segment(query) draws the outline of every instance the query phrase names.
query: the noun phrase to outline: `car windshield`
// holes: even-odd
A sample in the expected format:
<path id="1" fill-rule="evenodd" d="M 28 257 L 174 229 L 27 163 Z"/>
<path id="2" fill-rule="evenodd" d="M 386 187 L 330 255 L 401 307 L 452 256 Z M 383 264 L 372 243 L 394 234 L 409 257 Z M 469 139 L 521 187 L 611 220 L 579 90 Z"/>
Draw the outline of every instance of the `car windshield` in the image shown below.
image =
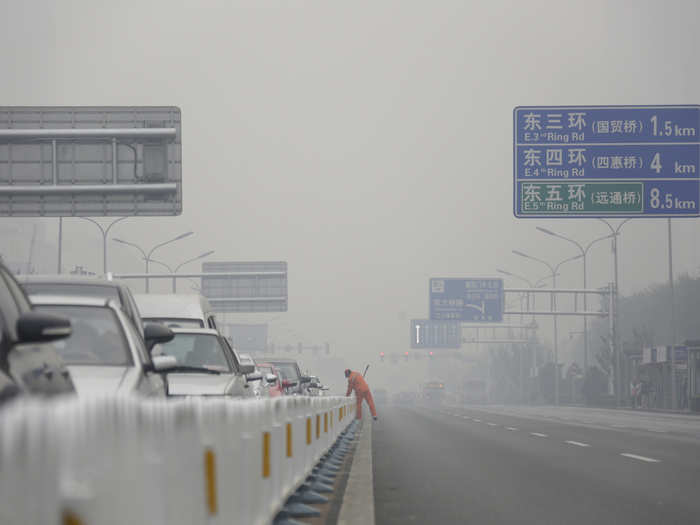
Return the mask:
<path id="1" fill-rule="evenodd" d="M 299 377 L 295 363 L 287 363 L 281 362 L 275 364 L 281 375 L 282 379 L 286 379 L 294 381 L 298 381 Z"/>
<path id="2" fill-rule="evenodd" d="M 72 334 L 69 338 L 57 341 L 53 343 L 63 360 L 69 365 L 92 365 L 129 366 L 133 364 L 131 352 L 123 330 L 114 311 L 108 307 L 94 306 L 45 305 L 37 306 L 36 310 L 60 315 L 70 318 L 72 326 Z"/>
<path id="3" fill-rule="evenodd" d="M 219 339 L 216 335 L 207 334 L 177 333 L 172 341 L 160 345 L 163 354 L 176 357 L 178 366 L 202 367 L 223 372 L 231 372 L 231 368 Z"/>
<path id="4" fill-rule="evenodd" d="M 121 307 L 122 305 L 121 298 L 117 287 L 99 284 L 83 283 L 38 282 L 23 283 L 22 286 L 28 295 L 73 296 L 102 298 L 112 300 Z"/>
<path id="5" fill-rule="evenodd" d="M 150 317 L 146 318 L 142 318 L 144 322 L 154 323 L 158 323 L 163 324 L 170 328 L 205 328 L 204 323 L 201 319 L 183 318 L 167 318 Z"/>

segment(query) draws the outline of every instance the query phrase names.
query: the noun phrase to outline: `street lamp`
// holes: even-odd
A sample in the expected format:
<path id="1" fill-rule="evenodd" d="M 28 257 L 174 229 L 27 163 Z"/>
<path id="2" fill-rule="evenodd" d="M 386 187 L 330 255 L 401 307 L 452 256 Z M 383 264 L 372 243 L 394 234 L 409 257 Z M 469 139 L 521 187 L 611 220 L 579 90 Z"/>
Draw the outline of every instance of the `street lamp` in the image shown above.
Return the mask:
<path id="1" fill-rule="evenodd" d="M 176 274 L 181 267 L 191 262 L 205 258 L 215 253 L 215 250 L 210 250 L 190 259 L 189 259 L 177 265 L 172 273 Z M 176 277 L 174 276 L 172 280 L 172 287 L 173 293 L 176 293 Z"/>
<path id="2" fill-rule="evenodd" d="M 192 235 L 195 233 L 190 231 L 181 234 L 173 238 L 153 246 L 149 252 L 147 253 L 139 246 L 133 243 L 120 239 L 114 239 L 114 241 L 119 243 L 137 248 L 142 254 L 145 261 L 145 273 L 149 274 L 149 263 L 152 259 L 151 256 L 155 250 L 161 247 Z M 145 283 L 145 289 L 146 293 L 149 293 L 149 280 L 146 276 Z"/>
<path id="3" fill-rule="evenodd" d="M 612 237 L 613 234 L 606 235 L 593 240 L 584 248 L 581 244 L 574 240 L 565 236 L 539 226 L 535 228 L 541 232 L 546 234 L 569 242 L 576 246 L 581 252 L 583 264 L 583 289 L 587 290 L 587 253 L 594 244 L 598 242 Z M 588 374 L 589 340 L 588 342 L 587 316 L 584 314 L 583 319 L 584 329 L 583 327 L 584 347 L 584 374 Z M 583 301 L 584 311 L 587 311 L 587 293 L 583 293 Z"/>
<path id="4" fill-rule="evenodd" d="M 621 348 L 617 326 L 619 289 L 618 280 L 618 254 L 617 237 L 623 225 L 632 219 L 630 218 L 626 219 L 620 222 L 615 229 L 606 219 L 598 218 L 611 230 L 614 272 L 613 276 L 614 280 L 613 319 L 613 342 L 615 357 L 615 384 L 616 406 L 619 407 L 621 402 L 621 393 L 622 387 L 621 382 L 622 378 L 621 373 L 621 363 L 620 358 Z M 672 382 L 675 378 L 674 373 L 672 375 Z"/>
<path id="5" fill-rule="evenodd" d="M 123 220 L 124 220 L 130 217 L 122 217 L 118 218 L 113 221 L 105 228 L 98 222 L 88 217 L 75 217 L 77 218 L 88 221 L 92 223 L 98 227 L 103 237 L 103 274 L 106 276 L 108 272 L 107 245 L 107 239 L 109 232 L 114 225 Z M 59 261 L 61 261 L 62 243 L 60 240 L 59 245 Z M 59 273 L 61 273 L 60 263 L 59 263 Z"/>
<path id="6" fill-rule="evenodd" d="M 538 288 L 544 286 L 544 281 L 551 279 L 550 275 L 543 277 L 534 283 L 525 277 L 502 269 L 497 268 L 496 271 L 504 275 L 518 279 L 525 282 L 531 289 Z M 524 397 L 523 378 L 523 371 L 522 354 L 520 354 L 520 379 L 521 397 Z M 533 304 L 531 307 L 531 298 L 532 294 L 528 293 L 525 295 L 527 304 L 527 312 L 531 311 L 534 307 L 534 296 L 533 299 Z M 534 347 L 532 347 L 531 355 L 532 367 L 533 371 L 536 367 L 536 353 Z M 524 325 L 524 317 L 522 312 L 520 318 L 521 325 Z M 524 334 L 523 329 L 521 329 L 521 337 Z M 521 301 L 521 311 L 523 311 L 522 300 Z M 528 402 L 531 397 L 528 395 Z M 533 317 L 533 324 L 534 322 L 534 315 Z"/>
<path id="7" fill-rule="evenodd" d="M 555 374 L 554 387 L 554 404 L 558 407 L 559 401 L 559 374 L 558 351 L 558 327 L 556 311 L 556 294 L 552 292 L 551 301 L 551 307 L 554 317 L 553 321 Z M 513 254 L 520 256 L 524 258 L 530 259 L 545 265 L 550 270 L 553 283 L 553 289 L 556 289 L 556 278 L 558 270 L 565 263 L 579 259 L 583 257 L 581 254 L 571 257 L 560 262 L 555 266 L 541 259 L 529 255 L 517 250 L 512 250 Z"/>

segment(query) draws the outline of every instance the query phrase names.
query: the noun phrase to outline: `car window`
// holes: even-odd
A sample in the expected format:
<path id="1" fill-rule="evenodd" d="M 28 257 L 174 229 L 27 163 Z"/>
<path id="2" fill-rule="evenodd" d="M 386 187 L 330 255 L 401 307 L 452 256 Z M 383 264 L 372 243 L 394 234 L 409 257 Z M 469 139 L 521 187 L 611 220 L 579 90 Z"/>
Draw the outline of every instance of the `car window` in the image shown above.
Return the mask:
<path id="1" fill-rule="evenodd" d="M 125 317 L 124 321 L 125 321 L 123 325 L 125 329 L 129 334 L 134 342 L 137 351 L 141 357 L 141 361 L 144 363 L 152 363 L 151 357 L 147 349 L 144 341 L 142 335 L 133 323 L 131 319 Z"/>
<path id="2" fill-rule="evenodd" d="M 109 299 L 114 300 L 120 307 L 124 307 L 117 287 L 108 285 L 88 283 L 72 283 L 50 282 L 29 282 L 22 285 L 27 294 L 32 295 L 52 295 L 90 297 Z"/>
<path id="3" fill-rule="evenodd" d="M 114 311 L 106 307 L 86 306 L 50 305 L 41 305 L 34 308 L 39 311 L 58 314 L 70 318 L 72 326 L 72 336 L 52 343 L 59 354 L 68 365 L 131 366 L 133 362 L 131 351 L 120 323 Z"/>
<path id="4" fill-rule="evenodd" d="M 14 339 L 16 335 L 14 328 L 14 323 L 19 315 L 19 311 L 18 306 L 8 287 L 5 283 L 7 279 L 3 276 L 0 279 L 0 317 L 4 317 L 5 321 L 5 330 L 0 331 L 0 337 L 1 335 L 9 332 L 9 336 Z"/>
<path id="5" fill-rule="evenodd" d="M 20 313 L 28 311 L 31 309 L 30 305 L 25 293 L 20 287 L 14 278 L 4 269 L 0 269 L 0 272 L 3 276 L 6 282 L 10 292 L 13 295 L 18 307 Z"/>
<path id="6" fill-rule="evenodd" d="M 164 355 L 176 357 L 178 365 L 183 366 L 188 366 L 203 367 L 226 372 L 232 372 L 231 367 L 218 337 L 212 334 L 204 334 L 176 333 L 174 338 L 169 342 L 160 345 Z"/>
<path id="7" fill-rule="evenodd" d="M 137 304 L 136 304 L 130 291 L 128 288 L 124 287 L 122 291 L 124 295 L 124 303 L 128 308 L 128 313 L 136 327 L 141 334 L 143 334 L 144 327 Z"/>
<path id="8" fill-rule="evenodd" d="M 208 322 L 209 328 L 216 329 L 214 330 L 218 330 L 214 316 L 210 316 L 209 318 L 208 316 Z"/>
<path id="9" fill-rule="evenodd" d="M 148 317 L 141 319 L 145 322 L 165 324 L 164 325 L 170 328 L 205 328 L 202 320 L 196 319 L 167 318 Z"/>
<path id="10" fill-rule="evenodd" d="M 275 363 L 275 365 L 279 371 L 282 377 L 282 379 L 286 379 L 294 381 L 299 381 L 299 376 L 298 371 L 295 363 L 288 363 L 278 362 L 280 363 Z"/>

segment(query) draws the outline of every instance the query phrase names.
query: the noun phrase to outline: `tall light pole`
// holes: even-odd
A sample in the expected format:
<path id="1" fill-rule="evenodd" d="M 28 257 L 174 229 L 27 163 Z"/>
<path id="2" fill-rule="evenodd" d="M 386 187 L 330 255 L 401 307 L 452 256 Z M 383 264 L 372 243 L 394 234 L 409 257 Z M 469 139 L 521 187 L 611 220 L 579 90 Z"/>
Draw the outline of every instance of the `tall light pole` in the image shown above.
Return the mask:
<path id="1" fill-rule="evenodd" d="M 191 262 L 205 258 L 215 253 L 215 250 L 210 250 L 190 259 L 189 259 L 177 265 L 172 273 L 176 274 L 181 267 Z M 172 280 L 172 289 L 173 293 L 176 293 L 176 277 L 174 276 Z"/>
<path id="2" fill-rule="evenodd" d="M 113 221 L 105 228 L 98 222 L 90 218 L 86 217 L 75 217 L 77 218 L 88 221 L 92 223 L 98 227 L 102 235 L 103 239 L 103 274 L 106 276 L 108 272 L 107 251 L 107 239 L 109 232 L 114 225 L 123 220 L 129 217 L 124 217 L 118 218 Z M 59 254 L 62 252 L 62 248 L 59 244 Z M 61 260 L 61 256 L 59 255 L 59 260 Z M 60 272 L 60 266 L 59 268 L 59 274 Z M 60 225 L 62 228 L 62 223 Z"/>
<path id="3" fill-rule="evenodd" d="M 615 386 L 616 406 L 619 407 L 621 403 L 621 393 L 622 387 L 621 382 L 622 378 L 621 373 L 621 347 L 619 339 L 618 319 L 618 305 L 619 293 L 618 270 L 618 246 L 617 237 L 623 225 L 632 219 L 630 218 L 626 219 L 619 223 L 615 229 L 606 219 L 599 218 L 600 221 L 607 225 L 611 232 L 614 271 L 613 272 L 614 284 L 613 313 L 613 323 L 612 321 L 613 332 L 612 336 L 615 362 L 615 382 Z"/>
<path id="4" fill-rule="evenodd" d="M 175 275 L 182 266 L 189 263 L 197 260 L 202 259 L 207 257 L 215 252 L 214 250 L 210 250 L 197 256 L 187 260 L 181 263 L 174 268 L 164 262 L 152 258 L 148 260 L 150 262 L 162 265 L 167 269 L 169 273 L 173 274 L 172 283 L 172 289 L 173 293 L 176 293 L 176 277 Z"/>
<path id="5" fill-rule="evenodd" d="M 559 403 L 559 374 L 558 351 L 558 325 L 556 313 L 554 313 L 553 325 L 554 345 L 555 376 L 554 383 L 554 403 L 557 407 Z M 556 289 L 556 278 L 558 270 L 565 263 L 582 258 L 580 254 L 562 261 L 555 266 L 543 260 L 526 254 L 520 251 L 514 250 L 511 253 L 525 258 L 530 259 L 545 265 L 550 270 L 553 283 L 553 289 Z M 556 298 L 556 294 L 552 292 L 551 301 L 551 306 L 552 312 L 556 312 Z"/>
<path id="6" fill-rule="evenodd" d="M 147 253 L 139 246 L 133 243 L 120 239 L 114 239 L 114 241 L 119 243 L 137 248 L 142 254 L 145 261 L 145 273 L 149 274 L 149 263 L 152 259 L 151 256 L 155 250 L 161 247 L 185 238 L 194 234 L 194 232 L 190 231 L 179 235 L 173 238 L 153 246 L 149 252 Z M 149 280 L 146 276 L 145 283 L 145 289 L 146 293 L 149 293 Z"/>
<path id="7" fill-rule="evenodd" d="M 611 238 L 614 234 L 611 234 L 597 238 L 588 243 L 585 247 L 573 239 L 538 226 L 536 229 L 541 232 L 546 234 L 569 242 L 576 246 L 581 252 L 583 264 L 583 288 L 587 290 L 587 253 L 594 244 L 605 239 Z M 583 369 L 584 367 L 584 374 L 588 373 L 589 344 L 588 335 L 588 318 L 584 314 L 583 318 L 584 356 Z M 584 311 L 587 311 L 587 294 L 583 293 L 583 303 Z"/>
<path id="8" fill-rule="evenodd" d="M 495 269 L 500 273 L 520 280 L 524 282 L 532 289 L 544 286 L 543 282 L 553 277 L 548 275 L 539 279 L 534 283 L 525 277 L 502 269 Z M 534 346 L 531 347 L 531 372 L 535 370 L 537 366 L 536 357 L 536 351 Z M 530 305 L 530 298 L 532 294 L 527 294 L 527 310 L 530 311 L 534 306 L 534 300 L 532 308 Z M 521 382 L 522 380 L 522 359 L 520 364 L 521 368 Z M 521 325 L 524 324 L 523 317 L 521 314 Z M 528 404 L 531 400 L 531 395 L 528 395 Z M 534 315 L 532 319 L 534 321 Z M 534 377 L 532 374 L 530 377 Z M 521 309 L 522 311 L 522 304 Z"/>

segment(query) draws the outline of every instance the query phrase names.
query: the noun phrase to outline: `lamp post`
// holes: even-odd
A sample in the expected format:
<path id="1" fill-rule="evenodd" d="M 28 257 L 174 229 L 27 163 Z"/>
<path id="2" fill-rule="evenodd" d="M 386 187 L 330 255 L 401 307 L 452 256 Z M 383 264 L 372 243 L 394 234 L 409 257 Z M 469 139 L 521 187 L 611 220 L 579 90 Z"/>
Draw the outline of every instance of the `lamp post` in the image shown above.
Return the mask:
<path id="1" fill-rule="evenodd" d="M 177 265 L 172 273 L 176 274 L 181 267 L 191 262 L 205 258 L 211 255 L 216 251 L 210 250 L 190 259 L 189 259 Z M 172 289 L 173 293 L 176 293 L 176 277 L 174 276 L 172 280 Z"/>
<path id="2" fill-rule="evenodd" d="M 182 266 L 189 263 L 209 256 L 214 253 L 214 250 L 210 250 L 197 256 L 187 260 L 181 263 L 174 268 L 162 261 L 150 258 L 148 262 L 159 264 L 163 266 L 167 269 L 169 273 L 173 274 L 172 281 L 172 292 L 176 294 L 176 277 L 175 275 Z"/>
<path id="3" fill-rule="evenodd" d="M 502 269 L 496 269 L 497 272 L 510 277 L 518 279 L 524 282 L 532 289 L 543 286 L 543 281 L 550 279 L 550 275 L 543 277 L 534 283 L 525 277 Z M 536 352 L 534 346 L 531 349 L 531 372 L 530 377 L 535 377 L 531 374 L 536 368 Z M 523 369 L 522 354 L 521 356 L 519 364 L 520 368 L 521 397 L 524 397 L 523 380 Z M 530 300 L 531 294 L 526 294 L 527 311 L 531 310 Z M 524 325 L 524 317 L 522 313 L 520 319 L 520 324 Z M 528 403 L 531 399 L 531 395 L 528 393 Z M 523 330 L 521 327 L 521 338 L 523 338 Z M 524 310 L 521 302 L 521 312 Z"/>
<path id="4" fill-rule="evenodd" d="M 88 217 L 77 217 L 77 218 L 88 221 L 92 223 L 98 227 L 103 237 L 103 274 L 106 276 L 108 272 L 107 251 L 107 239 L 109 232 L 114 225 L 123 220 L 129 217 L 122 217 L 118 218 L 113 221 L 105 228 L 98 222 Z M 62 248 L 59 243 L 59 261 L 61 260 L 61 256 Z M 61 273 L 60 265 L 61 263 L 59 262 L 59 273 Z M 62 229 L 62 221 L 60 226 Z"/>
<path id="5" fill-rule="evenodd" d="M 615 229 L 606 219 L 598 218 L 611 230 L 612 244 L 613 262 L 614 268 L 613 272 L 614 286 L 614 293 L 612 313 L 613 317 L 612 328 L 613 326 L 613 343 L 615 363 L 614 367 L 616 406 L 619 407 L 621 403 L 621 392 L 622 388 L 621 381 L 621 367 L 619 335 L 619 331 L 617 325 L 619 291 L 618 274 L 618 246 L 617 237 L 623 225 L 627 223 L 631 218 L 626 219 L 620 222 Z"/>
<path id="6" fill-rule="evenodd" d="M 134 247 L 140 251 L 145 261 L 145 273 L 149 274 L 149 263 L 152 259 L 151 257 L 154 251 L 159 248 L 166 245 L 190 236 L 194 234 L 194 232 L 190 231 L 179 235 L 173 238 L 153 246 L 149 252 L 147 253 L 139 246 L 133 243 L 120 239 L 114 239 L 115 242 Z M 146 276 L 145 283 L 145 289 L 146 293 L 149 293 L 149 280 Z"/>
<path id="7" fill-rule="evenodd" d="M 581 252 L 583 264 L 583 288 L 587 290 L 587 253 L 594 244 L 605 239 L 611 238 L 613 234 L 606 235 L 595 239 L 588 243 L 585 247 L 576 241 L 563 235 L 559 234 L 547 229 L 538 226 L 536 229 L 541 232 L 546 234 L 569 242 L 576 246 Z M 583 361 L 584 375 L 588 372 L 589 345 L 588 334 L 588 318 L 584 314 L 583 319 L 584 357 Z M 587 294 L 583 293 L 583 303 L 584 311 L 587 311 Z"/>
<path id="8" fill-rule="evenodd" d="M 554 315 L 553 324 L 554 346 L 554 361 L 555 368 L 554 391 L 554 404 L 558 407 L 559 401 L 559 374 L 558 351 L 558 326 L 556 313 Z M 543 260 L 526 254 L 520 251 L 513 250 L 512 253 L 519 256 L 536 261 L 546 266 L 550 270 L 553 283 L 553 289 L 556 289 L 556 278 L 558 269 L 565 263 L 582 258 L 581 254 L 571 257 L 560 262 L 555 267 Z M 556 295 L 552 292 L 551 301 L 551 306 L 552 312 L 556 312 Z"/>

